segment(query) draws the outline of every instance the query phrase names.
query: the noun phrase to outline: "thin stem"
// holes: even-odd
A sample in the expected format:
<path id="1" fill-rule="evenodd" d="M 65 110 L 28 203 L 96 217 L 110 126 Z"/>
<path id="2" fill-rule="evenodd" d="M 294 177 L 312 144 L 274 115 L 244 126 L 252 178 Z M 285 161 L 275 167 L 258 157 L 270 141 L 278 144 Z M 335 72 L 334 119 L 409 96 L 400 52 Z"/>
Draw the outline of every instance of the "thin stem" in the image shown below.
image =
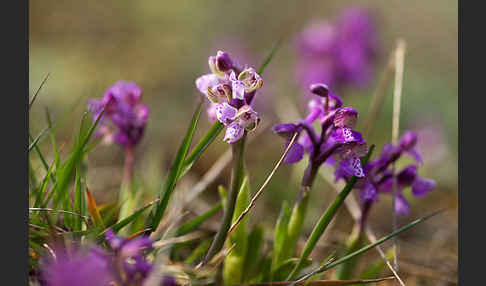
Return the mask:
<path id="1" fill-rule="evenodd" d="M 245 135 L 238 141 L 232 144 L 233 165 L 232 174 L 232 179 L 231 188 L 226 201 L 223 220 L 217 233 L 201 265 L 202 266 L 208 262 L 223 248 L 232 220 L 239 190 L 245 174 L 244 165 L 244 150 L 246 139 L 246 132 Z"/>
<path id="2" fill-rule="evenodd" d="M 124 166 L 123 175 L 120 193 L 119 202 L 121 205 L 119 216 L 120 220 L 128 217 L 133 210 L 135 205 L 133 188 L 132 184 L 133 178 L 134 152 L 133 145 L 125 148 L 125 159 Z"/>

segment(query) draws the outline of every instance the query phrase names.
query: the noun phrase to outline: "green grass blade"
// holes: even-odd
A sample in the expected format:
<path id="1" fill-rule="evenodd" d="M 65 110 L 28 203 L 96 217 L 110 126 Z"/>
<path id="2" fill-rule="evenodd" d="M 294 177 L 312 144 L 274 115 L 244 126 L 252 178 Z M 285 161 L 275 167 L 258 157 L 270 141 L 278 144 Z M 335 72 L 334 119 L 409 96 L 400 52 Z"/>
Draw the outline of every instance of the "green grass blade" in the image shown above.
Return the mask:
<path id="1" fill-rule="evenodd" d="M 41 162 L 46 172 L 47 170 L 48 172 L 49 166 L 45 158 L 36 143 L 34 146 L 34 149 L 38 155 Z M 29 135 L 30 141 L 34 141 L 34 139 L 30 133 L 29 131 Z"/>
<path id="2" fill-rule="evenodd" d="M 257 73 L 261 75 L 267 66 L 271 61 L 275 54 L 277 52 L 281 45 L 282 41 L 282 39 L 279 39 L 271 51 L 267 56 L 264 61 L 259 68 L 258 67 Z"/>
<path id="3" fill-rule="evenodd" d="M 29 150 L 28 150 L 30 154 L 31 149 L 32 150 L 36 145 L 37 147 L 37 144 L 46 131 L 50 129 L 48 126 L 47 128 L 43 129 L 37 137 L 33 140 L 29 146 Z"/>
<path id="4" fill-rule="evenodd" d="M 219 134 L 223 130 L 224 126 L 220 121 L 216 121 L 209 130 L 199 143 L 195 146 L 191 152 L 184 161 L 184 162 L 180 177 L 184 176 L 188 172 L 192 166 L 215 139 Z"/>
<path id="5" fill-rule="evenodd" d="M 264 228 L 260 226 L 256 225 L 248 235 L 248 245 L 246 254 L 245 258 L 244 275 L 244 281 L 251 281 L 251 279 L 257 276 L 259 271 L 258 267 L 258 263 L 261 259 L 261 252 L 264 242 Z"/>
<path id="6" fill-rule="evenodd" d="M 157 202 L 155 201 L 148 204 L 137 210 L 127 217 L 110 226 L 101 233 L 103 234 L 109 229 L 114 230 L 112 231 L 117 232 L 130 223 L 134 221 L 146 210 L 151 206 Z"/>
<path id="7" fill-rule="evenodd" d="M 48 183 L 51 177 L 53 168 L 55 164 L 55 162 L 53 162 L 49 168 L 43 180 L 42 184 L 40 188 L 36 194 L 35 202 L 34 203 L 34 207 L 38 207 L 44 204 L 42 204 L 42 203 L 45 191 L 47 188 Z"/>
<path id="8" fill-rule="evenodd" d="M 76 168 L 75 181 L 75 197 L 74 206 L 75 212 L 76 212 L 84 216 L 86 213 L 87 206 L 86 205 L 86 197 L 83 191 L 81 180 L 81 175 L 80 168 Z M 74 223 L 74 230 L 82 230 L 82 225 L 83 221 L 81 217 L 77 217 Z"/>
<path id="9" fill-rule="evenodd" d="M 179 228 L 176 233 L 176 236 L 181 236 L 186 234 L 194 230 L 198 227 L 204 222 L 218 212 L 222 207 L 222 202 L 219 202 L 219 203 L 205 213 L 185 223 L 180 227 Z"/>
<path id="10" fill-rule="evenodd" d="M 200 243 L 200 245 L 185 259 L 184 264 L 192 264 L 197 259 L 201 257 L 205 254 L 209 247 L 211 243 L 211 239 L 208 239 Z"/>
<path id="11" fill-rule="evenodd" d="M 88 113 L 84 113 L 81 123 L 79 134 L 70 156 L 69 157 L 64 164 L 61 165 L 60 169 L 57 173 L 58 175 L 57 182 L 53 188 L 54 195 L 53 202 L 53 208 L 56 208 L 59 204 L 61 202 L 68 198 L 67 188 L 71 182 L 74 176 L 76 166 L 79 166 L 85 154 L 84 150 L 101 118 L 105 110 L 101 110 L 103 111 L 98 116 L 95 121 L 91 126 L 87 125 L 87 117 Z"/>
<path id="12" fill-rule="evenodd" d="M 285 244 L 287 237 L 288 226 L 290 219 L 291 213 L 291 209 L 287 201 L 283 201 L 279 216 L 276 223 L 274 237 L 273 257 L 272 264 L 272 271 L 278 268 L 280 264 L 284 261 L 285 257 L 282 254 L 283 248 Z"/>
<path id="13" fill-rule="evenodd" d="M 350 193 L 358 179 L 357 177 L 353 176 L 336 198 L 333 202 L 326 210 L 321 217 L 318 222 L 315 226 L 311 234 L 306 243 L 298 264 L 295 267 L 287 279 L 288 280 L 292 280 L 298 273 L 302 266 L 304 261 L 308 258 L 318 241 L 337 212 L 341 206 L 348 194 Z M 366 155 L 362 160 L 363 167 L 367 163 L 374 149 L 374 145 L 372 145 Z"/>
<path id="14" fill-rule="evenodd" d="M 388 235 L 381 238 L 375 242 L 368 245 L 339 259 L 336 260 L 320 268 L 313 272 L 313 274 L 320 273 L 330 269 L 355 257 L 362 254 L 367 251 L 378 245 L 415 226 L 436 215 L 442 212 L 444 210 L 440 210 L 435 212 L 424 217 L 418 219 L 400 228 L 396 231 L 391 233 Z"/>
<path id="15" fill-rule="evenodd" d="M 162 188 L 160 201 L 154 206 L 150 215 L 147 220 L 146 225 L 150 232 L 154 231 L 157 227 L 161 221 L 177 181 L 181 173 L 185 158 L 187 154 L 190 147 L 191 143 L 201 111 L 202 100 L 198 105 L 190 123 L 184 139 L 180 146 L 173 164 L 169 172 Z"/>
<path id="16" fill-rule="evenodd" d="M 42 88 L 49 77 L 50 75 L 50 73 L 48 73 L 45 77 L 36 91 L 33 96 L 29 103 L 29 112 L 33 105 L 41 89 Z"/>

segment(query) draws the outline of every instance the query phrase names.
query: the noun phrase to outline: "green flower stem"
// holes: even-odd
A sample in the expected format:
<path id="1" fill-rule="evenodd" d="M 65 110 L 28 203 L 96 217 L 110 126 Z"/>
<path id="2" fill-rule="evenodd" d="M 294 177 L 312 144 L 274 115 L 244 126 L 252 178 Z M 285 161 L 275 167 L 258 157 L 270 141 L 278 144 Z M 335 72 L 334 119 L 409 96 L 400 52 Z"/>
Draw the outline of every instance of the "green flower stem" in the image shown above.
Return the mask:
<path id="1" fill-rule="evenodd" d="M 366 201 L 363 206 L 360 220 L 356 224 L 348 239 L 345 255 L 347 255 L 359 249 L 364 246 L 365 241 L 364 237 L 365 237 L 364 229 L 365 231 L 366 222 L 372 205 L 372 201 Z M 358 263 L 359 257 L 355 257 L 338 266 L 335 272 L 333 273 L 334 279 L 339 280 L 347 280 L 351 279 L 355 268 Z"/>
<path id="2" fill-rule="evenodd" d="M 207 254 L 203 261 L 202 265 L 206 264 L 212 258 L 223 248 L 226 237 L 231 224 L 239 191 L 245 175 L 244 158 L 244 151 L 246 139 L 246 132 L 241 139 L 232 144 L 233 165 L 232 172 L 232 178 L 231 187 L 225 204 L 223 220 Z"/>
<path id="3" fill-rule="evenodd" d="M 327 209 L 323 214 L 314 228 L 310 236 L 307 241 L 304 249 L 299 261 L 292 271 L 286 280 L 290 280 L 294 279 L 307 259 L 320 238 L 331 221 L 341 206 L 347 196 L 351 191 L 356 183 L 358 178 L 353 176 L 349 181 L 344 188 L 338 195 L 334 201 Z M 375 145 L 372 145 L 369 150 L 366 156 L 362 160 L 362 165 L 365 165 L 370 157 Z"/>
<path id="4" fill-rule="evenodd" d="M 300 236 L 303 226 L 304 221 L 307 213 L 308 204 L 310 193 L 311 188 L 313 184 L 318 170 L 320 165 L 314 164 L 312 159 L 309 164 L 304 173 L 301 185 L 299 194 L 295 204 L 294 204 L 289 222 L 287 233 L 287 237 L 285 241 L 285 247 L 282 249 L 283 253 L 282 255 L 284 260 L 285 259 L 289 258 L 294 254 L 297 244 L 298 237 Z"/>
<path id="5" fill-rule="evenodd" d="M 133 175 L 134 153 L 134 147 L 127 147 L 125 150 L 125 158 L 123 175 L 120 193 L 119 198 L 119 202 L 121 205 L 119 215 L 119 220 L 125 219 L 127 217 L 135 210 L 136 202 L 135 197 L 135 193 L 133 189 Z"/>
<path id="6" fill-rule="evenodd" d="M 248 238 L 247 229 L 248 217 L 245 217 L 239 224 L 237 228 L 229 235 L 227 242 L 228 248 L 235 243 L 235 246 L 225 259 L 223 267 L 223 285 L 236 285 L 242 282 L 245 271 L 245 259 L 248 249 Z M 232 223 L 234 223 L 250 202 L 248 182 L 248 177 L 245 177 L 238 195 L 233 216 Z"/>
<path id="7" fill-rule="evenodd" d="M 224 126 L 220 121 L 216 121 L 211 127 L 206 134 L 201 140 L 193 149 L 184 161 L 181 173 L 179 176 L 179 178 L 184 176 L 190 169 L 195 162 L 209 146 L 219 134 L 223 130 Z"/>

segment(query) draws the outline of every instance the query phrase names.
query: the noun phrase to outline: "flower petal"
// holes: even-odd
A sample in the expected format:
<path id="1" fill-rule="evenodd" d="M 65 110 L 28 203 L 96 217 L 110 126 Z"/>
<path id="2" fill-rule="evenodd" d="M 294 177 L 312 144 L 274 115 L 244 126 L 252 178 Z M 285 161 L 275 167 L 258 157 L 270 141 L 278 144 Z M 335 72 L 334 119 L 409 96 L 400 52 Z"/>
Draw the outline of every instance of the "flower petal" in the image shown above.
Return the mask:
<path id="1" fill-rule="evenodd" d="M 356 176 L 356 177 L 360 178 L 365 176 L 361 163 L 360 159 L 357 157 L 351 157 L 350 159 L 344 160 L 341 161 L 340 166 L 344 172 L 352 176 Z"/>
<path id="2" fill-rule="evenodd" d="M 234 120 L 237 113 L 237 109 L 234 107 L 225 102 L 224 103 L 218 104 L 216 107 L 216 116 L 219 121 L 225 125 L 229 125 Z"/>
<path id="3" fill-rule="evenodd" d="M 377 192 L 373 185 L 371 183 L 367 182 L 365 183 L 364 183 L 360 190 L 359 194 L 362 201 L 374 201 L 377 197 Z"/>
<path id="4" fill-rule="evenodd" d="M 425 195 L 436 186 L 436 184 L 434 180 L 426 178 L 421 177 L 417 177 L 413 183 L 412 186 L 412 192 L 415 196 L 420 197 Z"/>
<path id="5" fill-rule="evenodd" d="M 403 195 L 399 194 L 396 196 L 395 203 L 395 212 L 400 215 L 405 215 L 409 213 L 410 207 L 409 203 L 408 202 Z"/>
<path id="6" fill-rule="evenodd" d="M 284 160 L 285 163 L 289 163 L 289 164 L 298 162 L 303 158 L 304 152 L 304 147 L 300 144 L 296 142 L 291 146 L 291 147 L 286 156 Z M 287 148 L 290 142 L 288 140 L 285 145 L 285 149 Z"/>
<path id="7" fill-rule="evenodd" d="M 227 127 L 224 139 L 223 140 L 228 143 L 233 143 L 237 141 L 243 136 L 244 132 L 244 128 L 240 126 L 237 122 L 234 122 L 227 126 Z"/>

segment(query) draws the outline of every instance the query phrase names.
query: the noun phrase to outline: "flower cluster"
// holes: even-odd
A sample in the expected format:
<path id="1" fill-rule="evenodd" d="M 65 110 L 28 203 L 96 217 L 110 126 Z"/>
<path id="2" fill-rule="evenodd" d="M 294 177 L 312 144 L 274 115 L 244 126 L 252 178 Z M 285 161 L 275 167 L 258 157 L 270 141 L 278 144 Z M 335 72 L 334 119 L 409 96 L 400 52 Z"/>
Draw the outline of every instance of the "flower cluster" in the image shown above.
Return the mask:
<path id="1" fill-rule="evenodd" d="M 210 100 L 211 104 L 208 110 L 209 117 L 220 122 L 226 126 L 226 133 L 224 139 L 227 143 L 233 143 L 239 140 L 243 135 L 245 130 L 250 131 L 255 129 L 259 121 L 258 115 L 251 106 L 256 91 L 262 87 L 263 81 L 259 74 L 251 67 L 242 67 L 225 52 L 218 51 L 216 56 L 209 57 L 209 65 L 211 72 L 198 78 L 195 83 L 200 92 L 204 94 Z"/>
<path id="2" fill-rule="evenodd" d="M 352 129 L 357 121 L 358 114 L 356 110 L 348 107 L 342 107 L 342 100 L 335 94 L 330 91 L 326 85 L 322 84 L 312 84 L 310 87 L 311 92 L 319 97 L 309 101 L 309 107 L 310 111 L 305 119 L 300 119 L 297 124 L 289 123 L 276 125 L 273 129 L 275 133 L 286 139 L 287 145 L 295 133 L 298 133 L 298 138 L 289 151 L 285 159 L 286 163 L 295 163 L 302 159 L 305 152 L 309 153 L 310 159 L 310 163 L 319 166 L 325 162 L 333 164 L 339 161 L 341 169 L 347 174 L 351 176 L 364 177 L 364 172 L 360 160 L 367 152 L 368 146 L 360 133 Z M 315 132 L 313 124 L 317 120 L 319 120 L 321 128 L 320 136 Z"/>
<path id="3" fill-rule="evenodd" d="M 142 92 L 141 88 L 134 82 L 118 81 L 107 90 L 101 99 L 90 99 L 88 102 L 88 109 L 93 115 L 95 121 L 104 109 L 104 111 L 100 120 L 97 135 L 102 136 L 105 143 L 109 143 L 116 142 L 125 147 L 134 147 L 141 139 L 146 125 L 149 112 L 147 106 L 140 103 Z"/>
<path id="4" fill-rule="evenodd" d="M 56 251 L 55 260 L 48 261 L 42 275 L 43 284 L 47 286 L 75 285 L 90 285 L 95 286 L 118 285 L 122 286 L 137 285 L 143 285 L 153 267 L 151 263 L 144 258 L 143 253 L 144 251 L 152 248 L 152 242 L 149 238 L 144 236 L 132 239 L 125 239 L 115 235 L 110 229 L 104 235 L 113 252 L 108 252 L 96 246 L 93 246 L 87 250 L 77 249 L 69 255 L 65 250 Z M 164 276 L 160 284 L 162 286 L 176 286 L 177 284 L 174 278 L 170 276 Z"/>
<path id="5" fill-rule="evenodd" d="M 411 187 L 412 194 L 418 197 L 424 196 L 435 187 L 435 182 L 430 179 L 421 177 L 417 174 L 418 164 L 410 164 L 398 172 L 394 172 L 392 166 L 404 153 L 410 156 L 418 163 L 422 163 L 422 157 L 416 148 L 417 140 L 417 134 L 410 131 L 406 131 L 401 138 L 398 146 L 390 144 L 385 145 L 380 156 L 374 160 L 365 165 L 364 170 L 367 177 L 358 180 L 356 187 L 360 189 L 360 196 L 362 201 L 370 203 L 378 200 L 378 193 L 391 194 L 395 186 L 397 193 L 395 204 L 395 211 L 399 214 L 408 214 L 410 206 L 403 194 L 404 188 Z M 339 167 L 336 171 L 336 181 L 343 177 L 346 181 L 350 177 Z"/>
<path id="6" fill-rule="evenodd" d="M 361 86 L 369 82 L 371 75 L 371 65 L 377 55 L 377 38 L 375 28 L 369 14 L 361 8 L 354 7 L 347 10 L 334 22 L 320 21 L 313 22 L 306 28 L 301 33 L 297 38 L 296 43 L 298 54 L 297 77 L 299 82 L 303 87 L 307 87 L 311 82 L 325 82 L 333 89 L 339 88 L 346 85 Z"/>

